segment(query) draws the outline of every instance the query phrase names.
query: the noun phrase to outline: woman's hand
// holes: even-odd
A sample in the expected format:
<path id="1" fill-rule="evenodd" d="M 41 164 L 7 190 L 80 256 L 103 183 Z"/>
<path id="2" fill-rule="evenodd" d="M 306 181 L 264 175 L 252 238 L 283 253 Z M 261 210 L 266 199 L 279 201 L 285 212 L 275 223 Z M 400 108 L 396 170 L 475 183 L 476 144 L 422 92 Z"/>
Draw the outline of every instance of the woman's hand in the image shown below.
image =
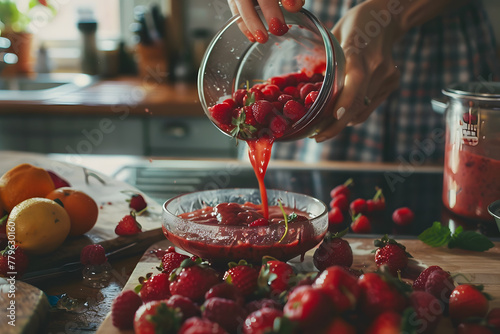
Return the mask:
<path id="1" fill-rule="evenodd" d="M 247 37 L 252 42 L 266 43 L 268 39 L 268 34 L 266 29 L 255 9 L 255 6 L 259 5 L 269 28 L 269 32 L 275 35 L 280 36 L 284 34 L 288 31 L 288 27 L 284 21 L 284 17 L 280 8 L 278 0 L 228 0 L 229 6 L 233 15 L 241 14 L 243 21 L 239 23 L 239 28 Z M 281 1 L 283 8 L 291 12 L 295 12 L 300 10 L 304 4 L 304 0 L 283 0 Z"/>
<path id="2" fill-rule="evenodd" d="M 358 124 L 366 120 L 374 109 L 384 101 L 399 85 L 399 72 L 392 59 L 392 48 L 395 41 L 401 34 L 399 19 L 388 10 L 387 1 L 367 1 L 350 9 L 337 23 L 333 29 L 333 33 L 339 41 L 346 57 L 346 62 L 344 87 L 332 112 L 336 121 L 331 125 L 315 136 L 316 141 L 320 142 L 335 136 L 348 125 Z"/>

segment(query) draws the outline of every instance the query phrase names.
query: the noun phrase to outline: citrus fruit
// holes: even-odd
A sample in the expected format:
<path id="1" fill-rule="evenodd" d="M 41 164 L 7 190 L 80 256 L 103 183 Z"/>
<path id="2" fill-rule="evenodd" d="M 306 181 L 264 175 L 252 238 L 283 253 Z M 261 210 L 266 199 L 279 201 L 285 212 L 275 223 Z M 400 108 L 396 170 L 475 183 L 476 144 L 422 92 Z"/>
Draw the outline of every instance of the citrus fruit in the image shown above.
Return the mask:
<path id="1" fill-rule="evenodd" d="M 26 252 L 30 254 L 44 254 L 52 252 L 62 244 L 68 235 L 70 228 L 70 217 L 64 208 L 55 201 L 44 198 L 34 197 L 25 200 L 14 207 L 11 212 L 8 218 L 8 226 L 13 223 L 15 238 L 15 243 Z"/>
<path id="2" fill-rule="evenodd" d="M 96 224 L 98 216 L 98 207 L 96 202 L 88 195 L 82 191 L 73 188 L 63 187 L 54 190 L 45 196 L 47 198 L 52 200 L 59 199 L 62 203 L 70 218 L 71 226 L 69 234 L 71 236 L 75 236 L 82 235 L 90 230 Z"/>
<path id="3" fill-rule="evenodd" d="M 36 197 L 44 197 L 55 188 L 54 184 L 48 172 L 44 169 L 25 163 L 16 166 L 4 173 L 0 178 L 0 200 L 3 204 L 4 209 L 10 212 L 16 205 L 29 198 Z"/>

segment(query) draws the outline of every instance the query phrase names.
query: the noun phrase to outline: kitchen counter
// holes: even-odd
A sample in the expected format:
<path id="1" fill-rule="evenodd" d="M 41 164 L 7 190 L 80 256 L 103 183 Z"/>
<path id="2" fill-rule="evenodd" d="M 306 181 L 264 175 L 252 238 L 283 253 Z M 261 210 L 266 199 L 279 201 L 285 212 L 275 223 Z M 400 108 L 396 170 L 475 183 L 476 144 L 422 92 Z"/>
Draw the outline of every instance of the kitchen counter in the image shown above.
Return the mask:
<path id="1" fill-rule="evenodd" d="M 123 77 L 114 79 L 103 79 L 90 86 L 81 89 L 73 93 L 45 100 L 35 101 L 0 101 L 0 115 L 15 113 L 61 115 L 113 115 L 126 113 L 133 116 L 182 116 L 205 117 L 199 102 L 196 84 L 190 83 L 160 84 L 152 78 Z"/>

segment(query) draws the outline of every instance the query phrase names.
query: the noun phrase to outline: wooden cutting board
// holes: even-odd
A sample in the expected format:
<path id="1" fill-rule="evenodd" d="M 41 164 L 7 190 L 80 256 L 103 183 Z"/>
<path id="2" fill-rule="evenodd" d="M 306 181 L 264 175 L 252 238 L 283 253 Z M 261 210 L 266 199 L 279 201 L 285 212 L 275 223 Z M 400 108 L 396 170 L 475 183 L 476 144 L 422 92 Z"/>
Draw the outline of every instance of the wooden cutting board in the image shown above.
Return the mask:
<path id="1" fill-rule="evenodd" d="M 420 270 L 432 265 L 439 265 L 445 270 L 450 271 L 452 275 L 463 274 L 456 277 L 456 281 L 460 283 L 470 282 L 474 284 L 483 284 L 486 291 L 494 298 L 490 303 L 490 307 L 500 307 L 500 243 L 495 241 L 495 247 L 486 252 L 475 252 L 444 248 L 433 248 L 415 239 L 409 240 L 397 240 L 405 245 L 408 251 L 414 258 L 410 260 L 410 267 L 413 274 L 417 275 Z M 138 283 L 138 278 L 150 272 L 158 272 L 156 267 L 159 263 L 159 259 L 154 254 L 154 250 L 165 249 L 172 245 L 167 239 L 153 245 L 146 251 L 125 286 L 124 290 L 133 289 Z M 354 254 L 354 262 L 352 267 L 356 269 L 362 269 L 366 272 L 377 269 L 374 262 L 374 256 L 371 252 L 374 248 L 372 238 L 355 238 L 347 237 Z M 312 262 L 314 249 L 306 253 L 303 263 L 298 257 L 289 261 L 297 270 L 310 271 L 316 270 Z M 98 334 L 130 334 L 134 331 L 121 331 L 113 327 L 109 313 L 98 330 Z M 454 333 L 451 325 L 447 319 L 440 324 L 437 333 Z"/>

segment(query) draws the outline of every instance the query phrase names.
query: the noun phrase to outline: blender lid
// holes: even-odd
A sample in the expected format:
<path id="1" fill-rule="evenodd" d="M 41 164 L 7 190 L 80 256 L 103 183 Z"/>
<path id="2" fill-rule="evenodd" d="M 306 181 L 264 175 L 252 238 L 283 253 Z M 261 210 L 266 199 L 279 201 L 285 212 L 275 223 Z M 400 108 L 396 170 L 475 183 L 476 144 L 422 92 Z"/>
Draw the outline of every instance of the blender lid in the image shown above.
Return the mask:
<path id="1" fill-rule="evenodd" d="M 454 84 L 443 90 L 443 94 L 451 97 L 458 98 L 462 98 L 466 97 L 478 100 L 484 100 L 489 101 L 496 100 L 500 100 L 500 82 L 488 82 L 484 81 L 482 82 L 474 82 L 460 83 Z"/>

